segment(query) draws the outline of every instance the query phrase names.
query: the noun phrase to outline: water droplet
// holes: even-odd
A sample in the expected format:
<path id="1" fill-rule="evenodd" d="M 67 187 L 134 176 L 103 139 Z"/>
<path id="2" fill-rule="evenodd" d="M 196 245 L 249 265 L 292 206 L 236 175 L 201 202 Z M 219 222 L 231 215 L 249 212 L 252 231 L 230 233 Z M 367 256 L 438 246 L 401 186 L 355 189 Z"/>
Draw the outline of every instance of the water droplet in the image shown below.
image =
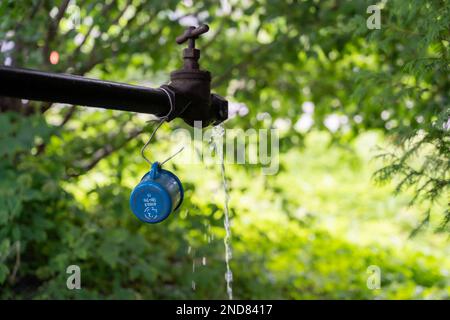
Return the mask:
<path id="1" fill-rule="evenodd" d="M 225 279 L 227 282 L 231 282 L 233 279 L 233 275 L 231 271 L 232 270 L 228 270 L 225 274 Z"/>
<path id="2" fill-rule="evenodd" d="M 225 128 L 224 128 L 223 124 L 219 124 L 221 125 L 214 126 L 212 129 L 212 136 L 213 138 L 220 137 L 224 136 L 225 132 Z"/>

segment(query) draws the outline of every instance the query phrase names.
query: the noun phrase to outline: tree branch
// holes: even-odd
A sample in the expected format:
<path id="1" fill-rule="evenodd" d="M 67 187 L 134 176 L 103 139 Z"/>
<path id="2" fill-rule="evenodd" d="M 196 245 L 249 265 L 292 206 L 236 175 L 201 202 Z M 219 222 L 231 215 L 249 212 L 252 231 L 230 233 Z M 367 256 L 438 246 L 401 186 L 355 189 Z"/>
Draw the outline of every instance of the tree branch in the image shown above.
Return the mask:
<path id="1" fill-rule="evenodd" d="M 12 272 L 9 278 L 10 283 L 13 285 L 16 279 L 17 273 L 20 267 L 21 263 L 21 245 L 20 241 L 17 241 L 15 246 L 16 248 L 16 259 L 14 267 Z"/>
<path id="2" fill-rule="evenodd" d="M 87 62 L 74 73 L 78 75 L 83 75 L 91 70 L 98 64 L 104 61 L 107 57 L 105 54 L 98 56 L 99 49 L 97 47 L 98 45 L 97 40 L 101 41 L 101 35 L 96 40 L 87 60 Z M 140 10 L 144 7 L 145 3 L 141 3 L 136 9 L 135 15 L 127 21 L 125 25 L 114 39 L 109 41 L 111 43 L 115 41 L 120 39 L 123 35 L 124 31 L 128 28 L 131 23 L 134 22 L 139 13 Z M 118 21 L 123 15 L 126 9 L 124 9 L 116 18 L 114 21 Z M 128 3 L 125 8 L 129 7 Z M 131 1 L 128 2 L 131 3 Z"/>
<path id="3" fill-rule="evenodd" d="M 254 61 L 254 58 L 255 54 L 269 47 L 270 43 L 269 45 L 261 45 L 257 47 L 256 47 L 239 62 L 231 66 L 217 78 L 212 82 L 211 87 L 211 88 L 215 88 L 219 86 L 226 81 L 231 77 L 233 71 L 237 69 L 242 70 L 244 69 Z"/>
<path id="4" fill-rule="evenodd" d="M 122 148 L 129 142 L 144 132 L 144 129 L 140 129 L 134 131 L 123 141 L 115 146 L 110 144 L 107 145 L 102 148 L 95 151 L 91 160 L 88 164 L 83 167 L 79 169 L 79 171 L 75 173 L 71 173 L 66 176 L 69 178 L 73 178 L 78 177 L 84 174 L 88 171 L 92 169 L 103 159 Z"/>
<path id="5" fill-rule="evenodd" d="M 86 42 L 93 30 L 96 25 L 95 23 L 92 23 L 83 40 L 77 47 L 74 51 L 70 60 L 68 61 L 75 61 L 78 56 L 82 48 Z M 100 15 L 102 17 L 104 17 L 116 2 L 117 1 L 111 1 L 111 3 L 103 5 Z"/>
<path id="6" fill-rule="evenodd" d="M 216 39 L 222 32 L 224 28 L 225 24 L 225 19 L 222 19 L 219 26 L 211 37 L 206 43 L 201 46 L 201 49 L 204 51 L 202 52 L 206 52 L 206 50 Z"/>
<path id="7" fill-rule="evenodd" d="M 65 13 L 70 2 L 70 0 L 64 0 L 61 4 L 58 10 L 58 12 L 54 20 L 51 20 L 49 26 L 45 42 L 42 53 L 43 57 L 44 64 L 48 64 L 48 59 L 50 50 L 50 46 L 53 40 L 55 39 L 60 22 L 64 16 Z"/>
<path id="8" fill-rule="evenodd" d="M 40 0 L 32 7 L 30 15 L 27 17 L 23 17 L 16 25 L 13 30 L 14 32 L 15 33 L 16 33 L 21 29 L 25 22 L 30 21 L 32 20 L 37 13 L 40 6 L 41 6 L 42 2 L 42 0 Z"/>
<path id="9" fill-rule="evenodd" d="M 74 115 L 76 110 L 77 110 L 77 106 L 76 105 L 72 105 L 69 110 L 65 115 L 63 119 L 59 125 L 58 127 L 60 128 L 64 126 L 73 116 Z"/>
<path id="10" fill-rule="evenodd" d="M 278 44 L 280 42 L 290 38 L 287 31 L 286 35 L 279 37 L 276 41 L 264 44 L 258 46 L 253 48 L 241 61 L 235 64 L 230 67 L 219 77 L 214 80 L 211 85 L 211 88 L 215 88 L 219 86 L 226 81 L 231 77 L 233 71 L 237 69 L 240 70 L 244 70 L 245 68 L 253 63 L 258 62 L 255 58 L 256 53 L 260 54 L 265 51 Z"/>

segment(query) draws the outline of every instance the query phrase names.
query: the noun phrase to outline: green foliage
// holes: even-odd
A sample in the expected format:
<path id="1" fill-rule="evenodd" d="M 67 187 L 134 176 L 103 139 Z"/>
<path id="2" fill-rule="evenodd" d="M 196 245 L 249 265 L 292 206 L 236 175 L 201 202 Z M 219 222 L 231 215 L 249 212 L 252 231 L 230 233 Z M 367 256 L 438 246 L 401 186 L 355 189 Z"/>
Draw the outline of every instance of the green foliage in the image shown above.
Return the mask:
<path id="1" fill-rule="evenodd" d="M 448 230 L 449 134 L 449 6 L 447 1 L 388 1 L 383 5 L 381 30 L 366 29 L 366 9 L 373 1 L 232 1 L 229 12 L 216 1 L 195 1 L 191 7 L 177 1 L 97 1 L 0 1 L 0 48 L 0 61 L 16 66 L 157 86 L 168 79 L 168 72 L 180 67 L 180 50 L 173 39 L 182 32 L 187 15 L 209 24 L 212 30 L 199 44 L 202 50 L 201 67 L 212 71 L 214 90 L 233 102 L 245 103 L 249 109 L 247 116 L 235 116 L 226 127 L 267 128 L 284 121 L 289 124 L 281 133 L 280 173 L 271 177 L 261 176 L 259 168 L 227 166 L 232 195 L 234 289 L 236 298 L 287 298 L 302 299 L 325 298 L 449 298 L 449 248 L 445 234 L 434 234 L 425 229 L 413 239 L 405 240 L 416 225 L 429 224 L 435 229 Z M 0 298 L 124 298 L 128 299 L 169 298 L 225 298 L 222 200 L 219 175 L 213 167 L 172 165 L 186 187 L 186 200 L 181 211 L 159 226 L 142 225 L 128 210 L 128 197 L 131 189 L 147 169 L 138 152 L 143 143 L 144 119 L 135 115 L 0 98 Z M 82 291 L 66 290 L 66 268 L 75 263 L 82 269 Z M 294 124 L 304 115 L 301 104 L 312 101 L 314 126 L 307 131 L 297 130 Z M 367 267 L 374 264 L 382 269 L 382 290 L 366 289 Z M 381 153 L 388 162 L 386 166 L 369 164 L 368 146 L 374 139 L 385 146 Z M 160 140 L 154 147 L 157 155 L 169 153 L 168 134 L 164 129 L 158 132 Z M 340 127 L 330 135 L 324 121 L 332 115 L 340 118 Z M 60 62 L 53 66 L 49 61 L 50 51 L 60 52 Z M 376 178 L 388 185 L 375 187 L 370 180 L 376 168 Z M 391 194 L 390 178 L 397 182 L 397 197 Z M 373 134 L 362 134 L 375 128 L 383 138 L 376 140 Z M 182 125 L 175 120 L 170 130 Z"/>

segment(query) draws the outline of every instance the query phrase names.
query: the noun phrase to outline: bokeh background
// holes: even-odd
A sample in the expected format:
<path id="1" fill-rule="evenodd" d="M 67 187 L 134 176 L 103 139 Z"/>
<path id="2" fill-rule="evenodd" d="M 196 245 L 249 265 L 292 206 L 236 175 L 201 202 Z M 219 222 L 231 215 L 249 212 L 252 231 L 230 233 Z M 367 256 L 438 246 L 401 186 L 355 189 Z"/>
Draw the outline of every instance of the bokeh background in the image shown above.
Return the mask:
<path id="1" fill-rule="evenodd" d="M 181 47 L 174 42 L 186 26 L 207 23 L 212 30 L 197 42 L 202 52 L 201 67 L 213 73 L 213 90 L 229 99 L 231 117 L 225 124 L 226 128 L 256 129 L 277 128 L 280 134 L 280 169 L 276 175 L 262 175 L 260 166 L 226 164 L 231 209 L 233 292 L 236 299 L 448 299 L 450 294 L 449 187 L 450 4 L 447 0 L 383 1 L 324 0 L 320 1 L 256 1 L 28 0 L 0 0 L 0 63 L 4 65 L 83 75 L 95 78 L 157 87 L 168 80 L 169 72 L 181 68 Z M 138 153 L 152 130 L 147 116 L 0 97 L 0 299 L 226 299 L 223 214 L 225 198 L 221 182 L 220 166 L 212 164 L 166 164 L 182 181 L 187 193 L 181 210 L 159 225 L 140 224 L 128 208 L 129 193 L 149 167 Z M 173 148 L 172 130 L 188 127 L 179 119 L 163 126 L 151 147 L 152 156 L 165 159 Z M 82 290 L 66 289 L 66 267 L 80 265 Z M 367 29 L 368 6 L 376 4 L 381 8 L 381 29 Z M 368 267 L 374 265 L 381 269 L 381 288 L 373 291 L 367 287 Z"/>

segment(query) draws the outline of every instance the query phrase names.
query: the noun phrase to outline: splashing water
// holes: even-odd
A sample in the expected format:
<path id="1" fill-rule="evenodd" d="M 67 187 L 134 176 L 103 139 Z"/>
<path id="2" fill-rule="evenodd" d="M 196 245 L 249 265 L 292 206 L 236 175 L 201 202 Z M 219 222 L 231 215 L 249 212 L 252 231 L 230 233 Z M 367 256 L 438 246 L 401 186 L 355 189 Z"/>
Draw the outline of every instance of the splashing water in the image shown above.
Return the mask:
<path id="1" fill-rule="evenodd" d="M 232 286 L 233 276 L 230 266 L 230 261 L 232 257 L 231 240 L 230 220 L 229 215 L 229 199 L 230 199 L 226 177 L 225 170 L 224 152 L 223 148 L 218 152 L 218 143 L 223 143 L 222 139 L 224 138 L 225 130 L 222 124 L 219 125 L 214 127 L 212 134 L 212 142 L 215 148 L 216 152 L 220 157 L 221 172 L 222 178 L 222 184 L 224 192 L 225 199 L 224 204 L 224 226 L 226 234 L 224 239 L 225 251 L 225 255 L 226 269 L 225 278 L 227 286 L 227 294 L 229 299 L 232 300 L 233 296 Z"/>

